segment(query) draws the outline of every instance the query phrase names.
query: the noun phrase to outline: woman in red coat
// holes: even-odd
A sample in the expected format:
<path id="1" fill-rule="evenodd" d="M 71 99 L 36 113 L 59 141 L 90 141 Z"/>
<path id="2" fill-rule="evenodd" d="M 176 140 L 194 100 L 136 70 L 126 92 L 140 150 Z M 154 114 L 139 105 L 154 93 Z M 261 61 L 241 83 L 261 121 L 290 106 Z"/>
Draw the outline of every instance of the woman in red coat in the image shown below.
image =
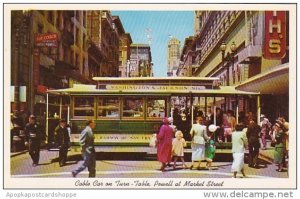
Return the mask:
<path id="1" fill-rule="evenodd" d="M 163 124 L 160 129 L 159 133 L 157 136 L 157 142 L 158 140 L 157 147 L 157 155 L 158 161 L 162 163 L 161 170 L 164 171 L 167 163 L 171 162 L 172 156 L 172 140 L 174 136 L 173 134 L 173 130 L 169 125 L 168 118 L 164 118 L 163 120 Z"/>

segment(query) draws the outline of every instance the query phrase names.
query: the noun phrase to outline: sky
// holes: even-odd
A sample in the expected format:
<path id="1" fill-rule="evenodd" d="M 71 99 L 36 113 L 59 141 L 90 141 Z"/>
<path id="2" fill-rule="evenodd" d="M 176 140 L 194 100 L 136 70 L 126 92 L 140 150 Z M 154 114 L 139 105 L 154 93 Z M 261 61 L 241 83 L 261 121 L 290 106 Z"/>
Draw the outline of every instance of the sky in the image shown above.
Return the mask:
<path id="1" fill-rule="evenodd" d="M 167 46 L 171 36 L 176 38 L 181 41 L 181 47 L 183 46 L 185 38 L 194 35 L 194 11 L 133 11 L 112 11 L 112 15 L 116 15 L 120 17 L 121 21 L 126 32 L 130 33 L 133 43 L 148 43 L 147 30 L 151 29 L 150 33 L 152 38 L 151 45 L 151 49 L 153 66 L 154 76 L 157 77 L 163 77 L 167 76 Z"/>

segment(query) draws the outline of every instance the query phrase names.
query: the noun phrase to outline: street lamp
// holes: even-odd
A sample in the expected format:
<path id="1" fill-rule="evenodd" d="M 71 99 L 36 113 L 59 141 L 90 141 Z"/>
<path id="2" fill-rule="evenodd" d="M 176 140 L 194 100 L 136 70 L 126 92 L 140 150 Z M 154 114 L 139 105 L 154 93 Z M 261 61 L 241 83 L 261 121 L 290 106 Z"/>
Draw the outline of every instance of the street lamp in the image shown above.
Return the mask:
<path id="1" fill-rule="evenodd" d="M 234 66 L 234 60 L 236 53 L 236 45 L 234 41 L 233 41 L 230 47 L 230 51 L 225 57 L 226 43 L 224 42 L 223 41 L 220 47 L 222 54 L 222 62 L 226 61 L 227 62 L 232 63 L 232 66 Z M 228 87 L 229 85 L 229 66 L 231 65 L 227 64 L 225 65 L 227 72 L 227 76 L 226 83 Z"/>

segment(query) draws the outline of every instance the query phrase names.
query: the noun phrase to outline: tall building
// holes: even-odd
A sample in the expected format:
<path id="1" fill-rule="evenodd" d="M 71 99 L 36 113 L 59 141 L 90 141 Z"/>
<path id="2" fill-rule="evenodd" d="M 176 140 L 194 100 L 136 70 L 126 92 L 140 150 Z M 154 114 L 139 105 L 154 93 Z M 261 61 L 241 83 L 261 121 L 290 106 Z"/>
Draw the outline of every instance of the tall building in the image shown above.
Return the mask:
<path id="1" fill-rule="evenodd" d="M 68 87 L 74 83 L 94 83 L 85 72 L 87 68 L 87 50 L 86 15 L 86 11 L 63 11 L 32 10 L 28 11 L 12 11 L 11 35 L 12 39 L 11 47 L 12 51 L 11 74 L 11 81 L 13 97 L 12 100 L 12 111 L 17 110 L 33 113 L 40 117 L 44 117 L 45 112 L 46 90 L 52 88 L 64 88 Z M 50 98 L 49 117 L 59 112 L 58 102 L 54 102 L 55 99 Z"/>
<path id="2" fill-rule="evenodd" d="M 129 77 L 130 55 L 130 47 L 132 43 L 132 39 L 131 38 L 130 33 L 124 33 L 120 38 L 119 55 L 119 77 Z"/>
<path id="3" fill-rule="evenodd" d="M 289 83 L 288 79 L 289 67 L 289 13 L 285 11 L 195 11 L 195 50 L 199 50 L 195 59 L 197 66 L 193 72 L 193 76 L 208 77 L 220 77 L 220 84 L 234 86 L 241 90 L 260 92 L 261 96 L 261 110 L 256 110 L 266 115 L 273 120 L 279 116 L 283 116 L 288 117 L 289 97 Z M 225 100 L 226 108 L 234 110 L 237 105 L 241 111 L 246 112 L 256 107 L 257 101 L 250 98 L 242 99 L 229 99 Z"/>
<path id="4" fill-rule="evenodd" d="M 131 54 L 130 55 L 129 76 L 132 77 L 149 77 L 153 76 L 152 66 L 152 62 L 151 51 L 150 46 L 147 44 L 131 44 L 130 49 Z"/>
<path id="5" fill-rule="evenodd" d="M 182 50 L 180 58 L 180 62 L 179 66 L 176 71 L 177 76 L 191 77 L 192 75 L 194 65 L 195 57 L 195 53 L 194 49 L 195 41 L 194 43 L 195 38 L 193 36 L 189 36 L 191 37 L 186 38 Z"/>
<path id="6" fill-rule="evenodd" d="M 116 77 L 118 76 L 119 64 L 119 41 L 117 29 L 112 17 L 111 12 L 107 10 L 103 10 L 105 11 L 101 11 L 102 18 L 101 23 L 101 50 L 104 54 L 104 58 L 101 64 L 100 73 L 101 76 L 105 76 Z"/>
<path id="7" fill-rule="evenodd" d="M 173 76 L 173 74 L 176 74 L 172 71 L 177 71 L 180 61 L 180 41 L 178 39 L 174 38 L 173 38 L 169 40 L 168 45 L 168 61 L 167 68 L 168 66 L 167 72 L 167 76 Z"/>
<path id="8" fill-rule="evenodd" d="M 119 42 L 119 53 L 118 72 L 118 76 L 121 77 L 125 77 L 128 75 L 128 71 L 127 71 L 129 63 L 130 63 L 130 46 L 132 42 L 132 40 L 130 34 L 125 32 L 124 28 L 120 19 L 118 16 L 113 16 L 113 20 L 118 34 Z"/>

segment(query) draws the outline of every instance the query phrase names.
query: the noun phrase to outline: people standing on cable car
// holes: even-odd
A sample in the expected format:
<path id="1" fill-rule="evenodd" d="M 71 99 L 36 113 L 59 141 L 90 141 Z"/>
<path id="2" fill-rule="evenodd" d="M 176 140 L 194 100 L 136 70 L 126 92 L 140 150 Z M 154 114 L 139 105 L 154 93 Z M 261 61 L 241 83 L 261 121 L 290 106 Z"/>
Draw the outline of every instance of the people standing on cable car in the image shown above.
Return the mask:
<path id="1" fill-rule="evenodd" d="M 29 120 L 30 121 L 26 124 L 25 129 L 26 140 L 25 145 L 26 147 L 28 144 L 29 152 L 33 162 L 32 165 L 34 167 L 38 165 L 40 156 L 40 151 L 41 137 L 42 133 L 39 125 L 36 121 L 36 117 L 34 115 L 30 115 Z"/>
<path id="2" fill-rule="evenodd" d="M 215 134 L 217 143 L 218 142 L 223 142 L 223 136 L 224 132 L 223 123 L 223 114 L 222 110 L 218 107 L 216 109 L 216 123 L 215 125 L 219 127 L 216 131 Z M 214 124 L 214 114 L 212 114 L 211 117 L 211 119 L 209 124 Z"/>
<path id="3" fill-rule="evenodd" d="M 59 163 L 60 167 L 61 167 L 65 165 L 67 160 L 67 155 L 70 144 L 70 137 L 67 125 L 67 121 L 64 119 L 62 119 L 59 121 L 59 125 L 55 128 L 56 136 L 57 134 L 57 139 L 59 150 Z"/>

